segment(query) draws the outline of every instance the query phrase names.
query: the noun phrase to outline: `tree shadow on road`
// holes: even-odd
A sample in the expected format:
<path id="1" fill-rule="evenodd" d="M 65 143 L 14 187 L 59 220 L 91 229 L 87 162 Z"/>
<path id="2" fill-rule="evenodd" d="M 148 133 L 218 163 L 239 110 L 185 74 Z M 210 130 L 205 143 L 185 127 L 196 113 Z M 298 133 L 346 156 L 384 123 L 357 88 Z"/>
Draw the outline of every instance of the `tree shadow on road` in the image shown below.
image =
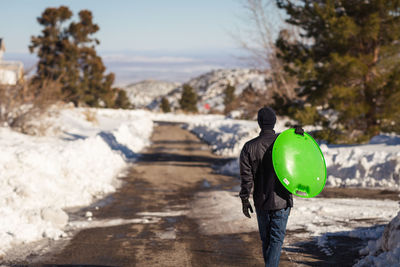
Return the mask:
<path id="1" fill-rule="evenodd" d="M 362 257 L 359 252 L 359 251 L 367 246 L 369 240 L 375 240 L 370 233 L 375 231 L 378 233 L 382 230 L 383 232 L 384 225 L 380 224 L 372 227 L 359 227 L 354 230 L 330 233 L 326 233 L 305 241 L 292 243 L 282 249 L 289 257 L 293 263 L 308 266 L 352 266 Z M 287 230 L 287 236 L 295 235 L 295 231 Z"/>
<path id="2" fill-rule="evenodd" d="M 205 163 L 210 165 L 222 165 L 232 160 L 231 158 L 221 158 L 205 156 L 197 155 L 186 155 L 174 153 L 162 152 L 156 153 L 142 153 L 137 161 L 145 163 L 164 162 L 174 162 L 200 164 Z M 191 166 L 190 164 L 187 166 Z"/>

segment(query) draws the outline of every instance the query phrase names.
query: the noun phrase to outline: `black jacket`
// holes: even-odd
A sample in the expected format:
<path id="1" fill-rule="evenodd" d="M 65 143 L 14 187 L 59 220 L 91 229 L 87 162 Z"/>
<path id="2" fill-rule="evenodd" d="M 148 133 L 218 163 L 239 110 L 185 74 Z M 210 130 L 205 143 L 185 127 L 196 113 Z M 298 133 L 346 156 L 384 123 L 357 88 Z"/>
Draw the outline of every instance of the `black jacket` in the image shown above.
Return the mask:
<path id="1" fill-rule="evenodd" d="M 262 130 L 259 136 L 247 142 L 242 149 L 240 157 L 240 168 L 241 186 L 240 197 L 243 199 L 248 199 L 254 184 L 253 197 L 256 209 L 271 210 L 276 210 L 285 208 L 289 206 L 292 207 L 293 203 L 292 194 L 286 190 L 277 178 L 272 163 L 272 145 L 277 136 L 273 130 Z"/>

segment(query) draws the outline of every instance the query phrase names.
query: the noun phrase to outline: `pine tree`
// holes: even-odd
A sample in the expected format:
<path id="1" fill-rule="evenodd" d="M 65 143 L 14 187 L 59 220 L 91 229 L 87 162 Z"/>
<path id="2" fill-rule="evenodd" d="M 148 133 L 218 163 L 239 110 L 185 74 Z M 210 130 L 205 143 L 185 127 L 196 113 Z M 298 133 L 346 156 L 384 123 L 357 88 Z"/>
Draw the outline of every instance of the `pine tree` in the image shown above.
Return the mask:
<path id="1" fill-rule="evenodd" d="M 117 88 L 113 89 L 116 91 L 116 98 L 114 104 L 114 108 L 116 108 L 127 109 L 132 108 L 132 104 L 131 104 L 129 99 L 127 95 L 125 90 Z"/>
<path id="2" fill-rule="evenodd" d="M 99 30 L 99 26 L 93 23 L 93 17 L 91 12 L 87 10 L 83 10 L 79 12 L 79 21 L 64 25 L 72 16 L 72 12 L 65 5 L 58 8 L 47 8 L 38 19 L 39 24 L 43 26 L 42 35 L 32 37 L 30 48 L 31 53 L 37 51 L 39 59 L 36 74 L 33 81 L 37 83 L 42 83 L 46 80 L 58 80 L 62 85 L 62 91 L 64 95 L 64 100 L 71 101 L 76 105 L 82 104 L 97 107 L 113 107 L 117 91 L 112 88 L 114 77 L 114 73 L 105 74 L 106 69 L 101 58 L 97 54 L 94 46 L 99 44 L 98 40 L 90 37 Z"/>
<path id="3" fill-rule="evenodd" d="M 68 37 L 68 32 L 63 26 L 64 23 L 72 17 L 72 13 L 65 5 L 58 8 L 47 8 L 37 20 L 40 25 L 44 27 L 41 35 L 31 38 L 31 44 L 29 47 L 31 53 L 37 50 L 37 55 L 39 59 L 36 72 L 35 81 L 44 81 L 45 79 L 58 80 L 63 75 L 68 64 L 71 62 L 67 55 L 67 51 L 71 50 L 71 44 Z"/>
<path id="4" fill-rule="evenodd" d="M 228 84 L 225 89 L 224 92 L 224 97 L 225 113 L 228 113 L 231 109 L 231 105 L 234 100 L 235 100 L 235 96 L 234 91 L 235 93 L 235 87 L 234 87 L 229 84 Z"/>
<path id="5" fill-rule="evenodd" d="M 276 44 L 281 51 L 279 55 L 285 62 L 286 71 L 297 77 L 299 84 L 297 94 L 304 100 L 299 107 L 292 107 L 296 117 L 304 123 L 311 123 L 323 126 L 324 130 L 321 136 L 333 142 L 363 142 L 382 131 L 395 131 L 400 132 L 400 105 L 396 104 L 400 99 L 400 63 L 399 59 L 400 45 L 400 1 L 384 0 L 366 1 L 362 0 L 344 1 L 334 0 L 302 1 L 277 0 L 278 7 L 286 11 L 288 16 L 287 22 L 300 28 L 301 38 L 294 40 L 286 32 L 281 32 Z M 324 114 L 331 114 L 328 119 Z"/>
<path id="6" fill-rule="evenodd" d="M 161 100 L 161 110 L 165 113 L 171 112 L 170 104 L 167 98 L 165 97 L 164 96 Z"/>
<path id="7" fill-rule="evenodd" d="M 189 85 L 184 83 L 181 98 L 179 101 L 179 103 L 181 107 L 182 110 L 190 112 L 197 112 L 197 95 L 193 88 Z"/>

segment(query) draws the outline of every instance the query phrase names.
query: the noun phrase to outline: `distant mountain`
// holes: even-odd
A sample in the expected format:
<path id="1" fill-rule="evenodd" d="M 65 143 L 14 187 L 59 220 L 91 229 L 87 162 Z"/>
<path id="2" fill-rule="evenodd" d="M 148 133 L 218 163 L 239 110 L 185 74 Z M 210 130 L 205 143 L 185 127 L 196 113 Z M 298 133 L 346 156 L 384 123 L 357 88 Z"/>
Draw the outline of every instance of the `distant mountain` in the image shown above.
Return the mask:
<path id="1" fill-rule="evenodd" d="M 224 100 L 225 95 L 224 92 L 228 84 L 235 87 L 235 96 L 240 96 L 246 88 L 250 88 L 253 90 L 258 92 L 267 90 L 268 77 L 265 73 L 258 70 L 250 69 L 222 69 L 209 72 L 205 74 L 190 80 L 188 84 L 192 86 L 196 90 L 198 95 L 199 95 L 198 108 L 200 112 L 208 113 L 209 109 L 217 111 L 223 112 L 225 107 Z"/>
<path id="2" fill-rule="evenodd" d="M 199 97 L 198 102 L 198 109 L 200 113 L 223 112 L 225 107 L 223 102 L 225 97 L 224 92 L 228 84 L 235 87 L 235 95 L 240 96 L 246 88 L 258 92 L 263 92 L 268 90 L 268 82 L 270 79 L 269 75 L 258 70 L 250 69 L 221 69 L 208 72 L 192 79 L 186 82 L 195 89 Z M 131 101 L 137 107 L 145 107 L 154 110 L 159 110 L 159 105 L 163 96 L 169 100 L 172 110 L 179 108 L 179 101 L 182 91 L 182 84 L 176 83 L 152 81 L 144 81 L 127 86 L 126 90 Z"/>
<path id="3" fill-rule="evenodd" d="M 150 80 L 145 80 L 140 82 L 139 82 L 128 85 L 124 88 L 126 91 L 129 99 L 132 104 L 137 108 L 146 108 L 155 109 L 148 107 L 154 100 L 166 95 L 175 89 L 182 85 L 179 83 L 162 81 Z"/>

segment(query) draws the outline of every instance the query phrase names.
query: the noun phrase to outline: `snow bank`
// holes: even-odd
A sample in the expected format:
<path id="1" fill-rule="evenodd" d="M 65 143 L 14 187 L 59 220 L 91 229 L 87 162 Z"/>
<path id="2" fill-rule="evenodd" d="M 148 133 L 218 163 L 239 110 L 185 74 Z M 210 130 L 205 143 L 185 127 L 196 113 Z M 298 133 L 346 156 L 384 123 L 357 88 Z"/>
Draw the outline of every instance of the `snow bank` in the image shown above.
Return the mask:
<path id="1" fill-rule="evenodd" d="M 209 121 L 196 122 L 192 122 L 188 125 L 187 129 L 193 132 L 200 138 L 209 144 L 215 154 L 221 155 L 229 157 L 234 157 L 238 155 L 245 142 L 250 138 L 259 132 L 259 128 L 251 122 L 228 119 L 223 118 Z"/>
<path id="2" fill-rule="evenodd" d="M 114 191 L 117 184 L 116 177 L 136 156 L 141 149 L 148 144 L 153 124 L 148 113 L 141 111 L 134 111 L 130 112 L 114 110 L 80 109 L 66 109 L 61 111 L 54 117 L 48 118 L 52 125 L 47 131 L 49 136 L 37 137 L 24 135 L 13 131 L 7 128 L 0 128 L 0 216 L 2 220 L 0 227 L 0 255 L 12 246 L 20 243 L 33 241 L 44 237 L 48 237 L 56 239 L 64 234 L 63 229 L 68 222 L 68 215 L 62 210 L 67 207 L 86 205 L 92 202 L 94 198 Z M 92 121 L 87 121 L 89 111 L 90 115 Z"/>
<path id="3" fill-rule="evenodd" d="M 394 219 L 386 226 L 383 233 L 381 237 L 375 241 L 370 241 L 367 247 L 359 252 L 363 255 L 368 255 L 353 266 L 359 267 L 366 266 L 399 266 L 400 262 L 400 211 Z"/>
<path id="4" fill-rule="evenodd" d="M 357 187 L 380 188 L 400 189 L 400 137 L 393 135 L 381 135 L 372 138 L 370 143 L 366 145 L 339 146 L 322 144 L 321 149 L 324 154 L 328 170 L 327 185 L 335 187 Z M 223 117 L 216 117 L 204 118 L 192 116 L 190 120 L 183 120 L 188 124 L 187 128 L 205 141 L 210 144 L 216 154 L 228 157 L 235 157 L 236 159 L 228 163 L 220 169 L 221 172 L 231 175 L 238 175 L 239 171 L 238 157 L 243 146 L 247 141 L 259 135 L 259 129 L 257 122 L 236 120 Z M 288 120 L 284 118 L 278 118 L 276 127 L 275 128 L 276 132 L 281 132 L 286 129 L 285 125 Z M 305 127 L 306 132 L 313 129 L 310 127 Z"/>
<path id="5" fill-rule="evenodd" d="M 400 189 L 400 144 L 389 145 L 384 143 L 373 143 L 375 144 L 352 146 L 333 146 L 321 145 L 321 149 L 324 154 L 327 166 L 328 177 L 327 181 L 327 185 L 338 187 L 341 186 L 365 187 L 372 188 L 377 187 L 395 189 Z"/>
<path id="6" fill-rule="evenodd" d="M 369 227 L 373 224 L 380 223 L 388 223 L 391 219 L 393 215 L 398 209 L 398 205 L 397 201 L 387 200 L 335 198 L 319 198 L 321 197 L 307 199 L 303 198 L 295 197 L 295 207 L 292 211 L 288 223 L 288 229 L 293 230 L 304 230 L 304 234 L 315 236 L 323 235 L 327 233 L 334 233 L 346 231 L 351 231 L 356 228 L 363 227 Z M 350 235 L 360 237 L 359 233 L 355 232 Z"/>

